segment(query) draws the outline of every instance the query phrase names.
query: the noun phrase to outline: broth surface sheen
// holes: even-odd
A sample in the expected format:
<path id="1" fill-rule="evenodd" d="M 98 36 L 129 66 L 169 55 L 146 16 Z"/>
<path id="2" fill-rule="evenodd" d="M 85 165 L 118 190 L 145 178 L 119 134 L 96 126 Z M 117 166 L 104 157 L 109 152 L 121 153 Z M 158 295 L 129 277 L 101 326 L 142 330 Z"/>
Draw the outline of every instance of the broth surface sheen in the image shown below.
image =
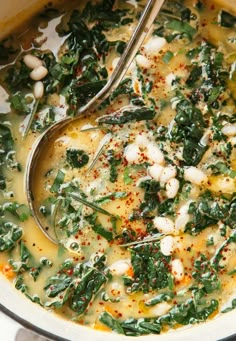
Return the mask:
<path id="1" fill-rule="evenodd" d="M 166 1 L 149 37 L 145 41 L 121 84 L 101 106 L 89 114 L 74 120 L 60 130 L 41 155 L 35 175 L 33 188 L 36 205 L 49 234 L 58 240 L 58 246 L 50 242 L 38 228 L 29 212 L 24 186 L 24 174 L 28 156 L 35 140 L 46 128 L 67 115 L 74 116 L 78 108 L 83 105 L 102 88 L 114 69 L 145 5 L 143 1 L 108 1 L 85 2 L 77 9 L 74 4 L 56 9 L 49 6 L 20 34 L 15 33 L 0 44 L 0 268 L 4 275 L 30 300 L 67 319 L 100 330 L 112 331 L 130 336 L 136 336 L 166 332 L 170 329 L 202 322 L 236 308 L 236 157 L 236 6 L 224 0 L 207 0 Z M 22 138 L 32 114 L 34 115 L 28 135 Z"/>

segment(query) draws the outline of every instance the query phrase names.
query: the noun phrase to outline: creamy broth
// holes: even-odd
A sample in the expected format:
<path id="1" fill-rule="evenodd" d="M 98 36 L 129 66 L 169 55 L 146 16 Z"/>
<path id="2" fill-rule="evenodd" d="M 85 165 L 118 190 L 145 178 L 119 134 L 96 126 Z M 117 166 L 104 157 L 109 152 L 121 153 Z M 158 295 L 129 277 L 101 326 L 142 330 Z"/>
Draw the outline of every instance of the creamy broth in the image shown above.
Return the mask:
<path id="1" fill-rule="evenodd" d="M 111 74 L 136 23 L 145 2 L 132 1 L 102 2 L 81 7 L 74 11 L 74 3 L 65 9 L 51 10 L 35 19 L 27 31 L 2 43 L 1 50 L 10 54 L 10 59 L 1 65 L 1 123 L 1 175 L 0 268 L 10 281 L 32 301 L 68 319 L 94 328 L 136 336 L 162 332 L 185 325 L 202 322 L 233 309 L 235 305 L 236 263 L 235 249 L 236 237 L 235 166 L 236 126 L 235 122 L 236 80 L 236 7 L 226 1 L 187 1 L 167 1 L 147 38 L 118 89 L 102 105 L 89 115 L 73 120 L 59 131 L 42 152 L 34 175 L 33 188 L 35 204 L 46 229 L 59 242 L 55 245 L 40 231 L 29 212 L 24 186 L 24 174 L 28 156 L 37 137 L 48 127 L 66 115 L 71 115 L 104 85 Z M 25 55 L 34 55 L 48 73 L 35 80 Z M 36 113 L 27 136 L 22 138 L 32 111 Z M 38 96 L 34 87 L 36 81 L 43 87 L 43 94 Z"/>

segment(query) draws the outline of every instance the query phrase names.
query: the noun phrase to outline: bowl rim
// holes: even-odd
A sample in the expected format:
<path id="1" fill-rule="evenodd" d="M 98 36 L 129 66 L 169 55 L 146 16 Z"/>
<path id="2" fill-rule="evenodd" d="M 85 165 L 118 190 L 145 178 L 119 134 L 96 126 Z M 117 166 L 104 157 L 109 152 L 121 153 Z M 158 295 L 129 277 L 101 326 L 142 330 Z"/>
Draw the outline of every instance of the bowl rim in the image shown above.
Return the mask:
<path id="1" fill-rule="evenodd" d="M 110 341 L 112 336 L 112 341 L 130 341 L 134 340 L 141 341 L 156 341 L 157 336 L 159 341 L 193 341 L 206 340 L 207 334 L 207 341 L 234 341 L 236 338 L 236 327 L 233 323 L 236 317 L 236 310 L 223 314 L 217 316 L 205 322 L 194 325 L 179 328 L 179 329 L 169 331 L 160 335 L 154 334 L 136 337 L 122 335 L 112 332 L 107 332 L 96 330 L 86 326 L 83 326 L 72 321 L 64 319 L 52 311 L 47 311 L 42 307 L 26 299 L 24 294 L 16 290 L 9 280 L 4 277 L 4 275 L 0 274 L 0 283 L 1 287 L 0 296 L 0 310 L 14 320 L 24 327 L 51 340 L 60 341 L 78 341 L 79 336 L 82 340 L 87 338 L 87 341 Z"/>

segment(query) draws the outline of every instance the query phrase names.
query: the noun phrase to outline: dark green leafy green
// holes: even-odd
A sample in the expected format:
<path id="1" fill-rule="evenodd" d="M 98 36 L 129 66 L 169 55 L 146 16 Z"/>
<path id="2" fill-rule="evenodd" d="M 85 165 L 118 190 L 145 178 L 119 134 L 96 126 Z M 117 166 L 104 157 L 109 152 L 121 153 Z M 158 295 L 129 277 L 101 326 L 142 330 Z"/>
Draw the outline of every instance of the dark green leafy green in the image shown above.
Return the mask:
<path id="1" fill-rule="evenodd" d="M 107 159 L 110 166 L 110 178 L 109 178 L 112 183 L 113 183 L 117 180 L 118 174 L 117 166 L 121 163 L 121 158 L 116 156 L 115 155 L 115 151 L 111 149 L 107 151 Z"/>
<path id="2" fill-rule="evenodd" d="M 221 283 L 218 277 L 217 271 L 215 269 L 212 265 L 210 261 L 202 254 L 201 253 L 200 257 L 195 260 L 194 265 L 194 270 L 192 273 L 193 278 L 195 279 L 200 286 L 200 289 L 204 290 L 205 293 L 211 293 L 221 288 Z"/>
<path id="3" fill-rule="evenodd" d="M 116 199 L 122 199 L 127 197 L 127 192 L 114 192 L 110 193 L 95 200 L 95 203 L 100 204 L 104 204 Z"/>
<path id="4" fill-rule="evenodd" d="M 23 115 L 26 115 L 30 113 L 31 111 L 30 107 L 28 105 L 25 97 L 24 94 L 19 91 L 9 97 L 10 105 L 11 103 L 11 108 L 15 110 L 19 113 Z"/>
<path id="5" fill-rule="evenodd" d="M 85 151 L 73 148 L 70 148 L 66 149 L 66 160 L 69 165 L 73 168 L 81 168 L 87 164 L 89 160 L 89 156 L 85 153 Z"/>
<path id="6" fill-rule="evenodd" d="M 99 21 L 104 27 L 105 28 L 109 29 L 109 27 L 116 27 L 123 23 L 123 24 L 127 24 L 123 21 L 123 17 L 127 14 L 127 10 L 115 9 L 113 9 L 114 4 L 113 0 L 104 0 L 98 3 L 94 4 L 90 2 L 87 3 L 84 10 L 82 14 L 82 16 L 87 18 L 90 22 L 97 21 Z M 125 18 L 128 19 L 133 20 L 130 18 Z"/>
<path id="7" fill-rule="evenodd" d="M 37 115 L 35 115 L 35 119 L 31 126 L 32 130 L 41 132 L 43 130 L 48 127 L 55 122 L 55 111 L 53 107 L 51 106 L 41 106 L 41 104 L 39 102 L 38 105 Z"/>
<path id="8" fill-rule="evenodd" d="M 113 316 L 106 312 L 103 312 L 100 317 L 99 319 L 101 322 L 112 330 L 120 334 L 124 334 L 124 329 L 122 327 L 120 322 L 112 317 Z"/>
<path id="9" fill-rule="evenodd" d="M 173 293 L 161 293 L 145 302 L 145 305 L 148 306 L 153 306 L 162 302 L 167 302 L 172 300 L 174 296 Z"/>
<path id="10" fill-rule="evenodd" d="M 110 231 L 102 226 L 102 224 L 98 222 L 97 216 L 96 213 L 86 217 L 86 219 L 89 223 L 90 224 L 93 231 L 104 238 L 108 241 L 112 241 L 114 238 L 112 231 Z"/>
<path id="11" fill-rule="evenodd" d="M 205 192 L 202 196 L 198 202 L 191 202 L 189 206 L 188 213 L 191 214 L 191 220 L 187 223 L 185 227 L 185 231 L 191 234 L 196 235 L 200 233 L 204 229 L 209 226 L 216 224 L 220 220 L 224 218 L 227 213 L 227 208 L 218 204 L 213 198 L 209 192 Z"/>
<path id="12" fill-rule="evenodd" d="M 220 13 L 218 18 L 220 26 L 230 28 L 236 27 L 236 16 L 235 16 L 232 14 L 223 10 Z"/>
<path id="13" fill-rule="evenodd" d="M 188 52 L 188 56 L 192 59 L 193 57 L 195 61 L 194 65 L 190 71 L 190 75 L 187 81 L 187 85 L 193 88 L 191 95 L 191 99 L 193 103 L 198 103 L 200 100 L 206 102 L 209 108 L 213 108 L 218 109 L 219 104 L 217 101 L 220 96 L 225 90 L 225 82 L 228 74 L 228 70 L 224 67 L 223 62 L 223 53 L 216 50 L 213 46 L 206 42 L 203 42 L 201 46 L 193 50 Z"/>
<path id="14" fill-rule="evenodd" d="M 218 271 L 226 266 L 224 265 L 221 264 L 221 260 L 225 258 L 223 257 L 227 257 L 227 246 L 228 248 L 231 243 L 236 243 L 236 232 L 234 231 L 222 244 L 217 250 L 214 256 L 212 257 L 211 262 L 212 267 L 217 271 Z"/>
<path id="15" fill-rule="evenodd" d="M 21 238 L 23 234 L 23 231 L 21 227 L 11 222 L 7 222 L 1 221 L 0 224 L 0 249 L 1 253 L 3 251 L 12 249 Z"/>
<path id="16" fill-rule="evenodd" d="M 150 213 L 157 208 L 159 201 L 158 195 L 157 195 L 160 189 L 160 183 L 154 180 L 144 180 L 146 181 L 142 181 L 139 186 L 140 188 L 144 189 L 144 201 L 141 203 L 140 208 L 139 207 L 142 216 L 146 216 Z"/>
<path id="17" fill-rule="evenodd" d="M 107 278 L 104 272 L 105 267 L 104 263 L 105 259 L 103 254 L 102 256 L 90 265 L 88 264 L 75 264 L 70 260 L 66 260 L 61 266 L 58 272 L 53 276 L 49 277 L 48 282 L 44 289 L 46 294 L 49 299 L 44 306 L 51 307 L 60 308 L 67 302 L 69 303 L 69 307 L 79 315 L 85 312 L 89 304 L 90 304 L 106 282 L 107 282 Z"/>
<path id="18" fill-rule="evenodd" d="M 119 84 L 115 90 L 114 90 L 110 96 L 110 99 L 111 101 L 118 97 L 118 96 L 123 95 L 127 95 L 131 96 L 133 93 L 132 83 L 132 79 L 128 78 L 124 78 Z"/>
<path id="19" fill-rule="evenodd" d="M 56 178 L 55 178 L 50 190 L 51 193 L 58 193 L 59 190 L 61 185 L 63 184 L 65 176 L 65 172 L 64 172 L 61 170 L 60 169 L 57 173 Z"/>
<path id="20" fill-rule="evenodd" d="M 154 34 L 165 38 L 169 43 L 175 39 L 180 39 L 187 38 L 191 41 L 197 32 L 197 28 L 193 27 L 192 24 L 195 26 L 197 25 L 192 21 L 196 20 L 196 16 L 191 12 L 190 8 L 185 7 L 184 3 L 181 1 L 172 1 L 163 5 L 161 10 L 156 21 L 157 28 L 154 30 Z"/>
<path id="21" fill-rule="evenodd" d="M 186 165 L 192 165 L 194 166 L 198 164 L 207 149 L 207 147 L 200 144 L 200 140 L 203 135 L 204 131 L 205 123 L 201 111 L 197 108 L 179 92 L 177 92 L 176 101 L 178 101 L 176 108 L 176 113 L 175 120 L 176 124 L 170 132 L 170 140 L 176 142 L 183 142 L 183 157 Z"/>
<path id="22" fill-rule="evenodd" d="M 31 253 L 23 241 L 22 239 L 18 244 L 18 251 L 17 249 L 19 255 L 19 259 L 10 259 L 9 262 L 12 267 L 14 271 L 17 275 L 17 279 L 22 275 L 20 274 L 28 273 L 31 278 L 32 278 L 34 282 L 37 281 L 38 278 L 40 274 L 45 267 L 50 267 L 52 266 L 52 262 L 44 256 L 39 262 L 36 261 Z"/>
<path id="23" fill-rule="evenodd" d="M 132 278 L 124 277 L 124 281 L 126 286 L 128 286 L 128 292 L 134 292 L 141 291 L 146 293 L 152 290 L 157 289 L 170 288 L 172 285 L 172 276 L 168 266 L 171 260 L 171 256 L 165 256 L 161 253 L 160 248 L 159 242 L 155 242 L 153 243 L 146 243 L 139 245 L 134 246 L 130 248 L 131 254 L 131 262 L 134 274 Z"/>
<path id="24" fill-rule="evenodd" d="M 227 175 L 232 178 L 236 178 L 236 171 L 235 171 L 228 167 L 225 163 L 218 161 L 217 163 L 209 165 L 208 168 L 210 168 L 212 170 L 213 174 L 222 174 Z"/>
<path id="25" fill-rule="evenodd" d="M 82 84 L 81 85 L 74 81 L 71 85 L 70 89 L 68 89 L 68 94 L 72 93 L 71 98 L 71 106 L 77 104 L 77 106 L 82 106 L 84 105 L 91 99 L 105 86 L 106 82 L 107 81 L 101 80 L 96 80 L 98 81 L 89 82 Z M 76 102 L 75 104 L 72 102 Z M 73 106 L 72 109 L 73 111 Z"/>
<path id="26" fill-rule="evenodd" d="M 98 119 L 98 123 L 101 124 L 111 124 L 115 125 L 117 124 L 119 125 L 134 121 L 136 122 L 140 121 L 151 120 L 155 117 L 155 113 L 156 114 L 154 110 L 147 107 L 141 107 L 143 108 L 139 108 L 132 110 L 124 110 L 121 112 L 116 114 L 105 116 L 102 117 Z"/>
<path id="27" fill-rule="evenodd" d="M 186 22 L 181 21 L 179 20 L 175 20 L 175 19 L 170 21 L 166 24 L 166 28 L 183 34 L 189 38 L 189 40 L 192 40 L 197 31 L 196 29 L 191 26 L 191 25 Z"/>
<path id="28" fill-rule="evenodd" d="M 168 313 L 158 318 L 143 318 L 137 319 L 131 318 L 124 321 L 120 321 L 115 319 L 107 312 L 103 312 L 100 316 L 100 321 L 113 330 L 121 334 L 124 334 L 128 336 L 137 336 L 151 334 L 160 334 L 163 327 L 167 325 L 173 327 L 176 325 L 185 325 L 197 323 L 204 321 L 213 313 L 218 310 L 218 300 L 213 299 L 204 306 L 200 308 L 195 302 L 194 299 L 189 299 L 184 302 L 180 304 L 176 304 Z"/>
<path id="29" fill-rule="evenodd" d="M 0 205 L 0 216 L 3 217 L 8 213 L 9 213 L 18 220 L 22 222 L 28 219 L 28 218 L 30 214 L 29 208 L 26 205 L 17 203 L 18 202 L 6 202 L 2 205 Z"/>
<path id="30" fill-rule="evenodd" d="M 93 209 L 93 210 L 105 215 L 112 217 L 113 217 L 113 214 L 103 209 L 99 206 L 93 202 L 91 202 L 82 197 L 79 193 L 71 192 L 70 191 L 69 196 L 76 200 L 80 202 L 84 205 L 89 207 Z"/>
<path id="31" fill-rule="evenodd" d="M 30 88 L 31 86 L 32 81 L 29 76 L 29 75 L 31 71 L 25 64 L 22 59 L 14 66 L 9 68 L 6 79 L 6 82 L 8 86 L 12 92 L 17 91 L 24 87 L 26 88 Z"/>
<path id="32" fill-rule="evenodd" d="M 17 163 L 14 167 L 14 161 L 13 157 L 15 152 L 14 149 L 14 143 L 11 131 L 9 127 L 5 124 L 0 122 L 0 166 L 4 165 L 10 168 L 19 170 L 20 168 L 19 164 Z"/>

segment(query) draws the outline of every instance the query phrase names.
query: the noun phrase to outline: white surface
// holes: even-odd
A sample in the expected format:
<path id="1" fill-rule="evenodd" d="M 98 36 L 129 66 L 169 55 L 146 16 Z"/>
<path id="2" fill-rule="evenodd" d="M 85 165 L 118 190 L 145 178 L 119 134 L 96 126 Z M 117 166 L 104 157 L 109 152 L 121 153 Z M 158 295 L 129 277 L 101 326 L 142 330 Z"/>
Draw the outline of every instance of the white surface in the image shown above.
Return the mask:
<path id="1" fill-rule="evenodd" d="M 0 329 L 1 331 L 0 336 L 1 340 L 8 341 L 15 341 L 15 338 L 18 331 L 21 326 L 16 322 L 12 320 L 4 314 L 1 311 L 0 313 Z"/>
<path id="2" fill-rule="evenodd" d="M 84 340 L 89 341 L 133 341 L 186 341 L 197 341 L 201 340 L 208 341 L 215 341 L 227 336 L 234 334 L 236 331 L 235 323 L 234 323 L 236 316 L 236 310 L 208 322 L 183 329 L 181 329 L 164 334 L 159 336 L 155 335 L 142 336 L 138 338 L 127 337 L 123 335 L 100 332 L 77 324 L 60 318 L 54 314 L 45 310 L 39 306 L 26 299 L 24 295 L 17 291 L 11 286 L 6 278 L 0 275 L 1 290 L 0 291 L 0 303 L 16 314 L 30 323 L 42 329 L 72 341 Z M 31 337 L 30 339 L 26 338 L 15 340 L 10 338 L 9 323 L 8 327 L 3 329 L 8 338 L 4 339 L 0 333 L 0 341 L 40 341 Z M 12 331 L 14 337 L 14 327 L 13 326 Z"/>
<path id="3" fill-rule="evenodd" d="M 3 341 L 51 341 L 47 339 L 32 332 L 31 331 L 24 328 L 18 323 L 0 311 L 0 340 Z"/>

